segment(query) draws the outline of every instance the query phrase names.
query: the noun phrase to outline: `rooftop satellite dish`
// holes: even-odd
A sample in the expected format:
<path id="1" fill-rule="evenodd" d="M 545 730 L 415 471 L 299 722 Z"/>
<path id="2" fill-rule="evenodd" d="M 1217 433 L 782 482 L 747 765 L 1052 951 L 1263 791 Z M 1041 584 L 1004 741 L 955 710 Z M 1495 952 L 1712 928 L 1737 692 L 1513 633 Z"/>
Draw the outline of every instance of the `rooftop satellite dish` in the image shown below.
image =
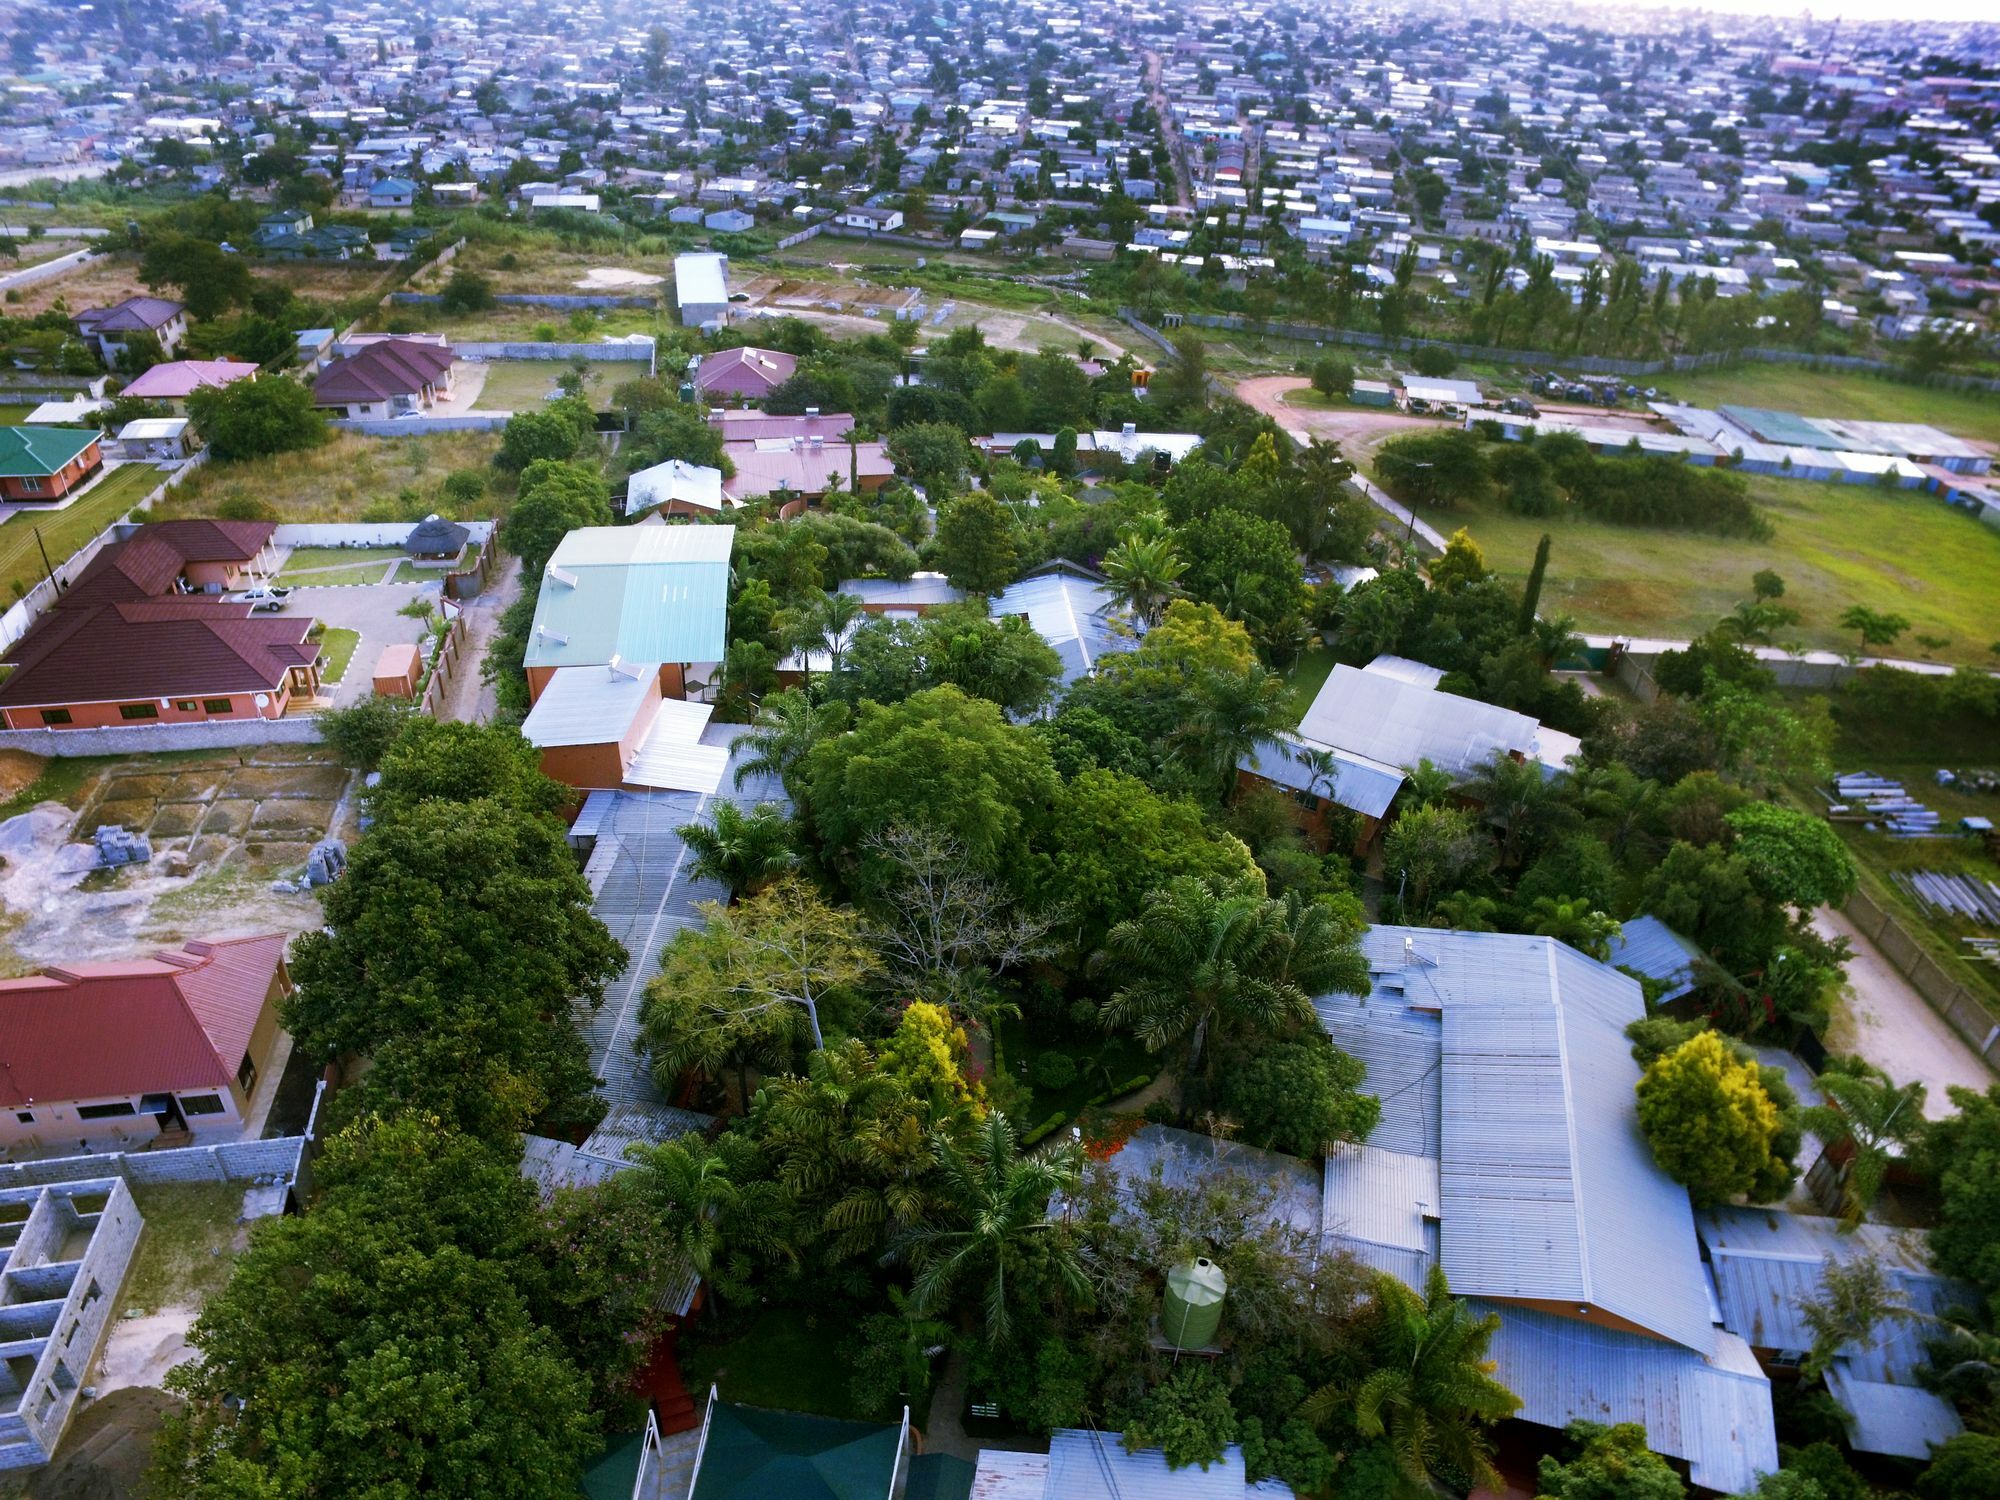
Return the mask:
<path id="1" fill-rule="evenodd" d="M 270 702 L 269 694 L 264 693 L 259 693 L 255 696 L 254 703 L 256 708 L 262 710 L 268 707 Z"/>

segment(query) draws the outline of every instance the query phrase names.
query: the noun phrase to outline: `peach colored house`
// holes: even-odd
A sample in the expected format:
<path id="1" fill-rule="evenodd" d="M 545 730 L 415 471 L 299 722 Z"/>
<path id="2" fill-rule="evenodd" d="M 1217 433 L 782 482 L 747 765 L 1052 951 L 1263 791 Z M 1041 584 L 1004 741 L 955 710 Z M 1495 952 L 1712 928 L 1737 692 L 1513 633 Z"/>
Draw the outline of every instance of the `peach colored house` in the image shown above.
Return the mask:
<path id="1" fill-rule="evenodd" d="M 62 965 L 0 984 L 0 1148 L 38 1150 L 130 1148 L 240 1135 L 259 1083 L 269 1073 L 280 1032 L 277 1007 L 292 988 L 284 960 L 286 937 L 278 934 L 212 942 L 194 941 L 148 958 Z"/>

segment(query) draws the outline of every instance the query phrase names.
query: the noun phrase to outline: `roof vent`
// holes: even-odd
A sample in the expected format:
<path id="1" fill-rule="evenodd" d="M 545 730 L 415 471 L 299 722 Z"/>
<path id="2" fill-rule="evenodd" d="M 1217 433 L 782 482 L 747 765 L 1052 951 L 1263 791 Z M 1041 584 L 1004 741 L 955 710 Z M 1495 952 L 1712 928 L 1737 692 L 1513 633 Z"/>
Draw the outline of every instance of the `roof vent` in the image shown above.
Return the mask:
<path id="1" fill-rule="evenodd" d="M 540 638 L 557 645 L 567 645 L 569 641 L 568 637 L 545 626 L 537 626 L 535 634 Z"/>
<path id="2" fill-rule="evenodd" d="M 1127 422 L 1122 425 L 1121 433 L 1125 438 L 1131 438 L 1136 436 L 1136 423 L 1131 422 Z"/>
<path id="3" fill-rule="evenodd" d="M 566 587 L 573 589 L 578 586 L 578 580 L 575 574 L 553 564 L 549 564 L 546 570 L 547 576 L 556 582 Z"/>
<path id="4" fill-rule="evenodd" d="M 635 668 L 629 664 L 623 663 L 619 655 L 614 653 L 607 664 L 611 674 L 634 681 L 640 680 L 642 674 Z"/>
<path id="5" fill-rule="evenodd" d="M 819 407 L 815 406 L 809 406 L 804 409 L 804 416 L 807 421 L 816 421 L 820 416 L 821 412 Z"/>

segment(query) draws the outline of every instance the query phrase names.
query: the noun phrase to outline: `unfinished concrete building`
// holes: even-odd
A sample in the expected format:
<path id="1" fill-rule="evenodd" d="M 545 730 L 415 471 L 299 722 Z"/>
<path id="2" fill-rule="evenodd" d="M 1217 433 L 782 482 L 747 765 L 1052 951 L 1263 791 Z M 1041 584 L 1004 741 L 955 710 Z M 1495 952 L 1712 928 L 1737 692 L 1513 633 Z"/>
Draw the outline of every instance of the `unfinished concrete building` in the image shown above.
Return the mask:
<path id="1" fill-rule="evenodd" d="M 97 1357 L 144 1222 L 123 1178 L 109 1177 L 52 1185 L 0 1189 L 0 1245 L 6 1252 L 0 1275 L 0 1472 L 47 1464 L 74 1411 L 84 1378 Z"/>

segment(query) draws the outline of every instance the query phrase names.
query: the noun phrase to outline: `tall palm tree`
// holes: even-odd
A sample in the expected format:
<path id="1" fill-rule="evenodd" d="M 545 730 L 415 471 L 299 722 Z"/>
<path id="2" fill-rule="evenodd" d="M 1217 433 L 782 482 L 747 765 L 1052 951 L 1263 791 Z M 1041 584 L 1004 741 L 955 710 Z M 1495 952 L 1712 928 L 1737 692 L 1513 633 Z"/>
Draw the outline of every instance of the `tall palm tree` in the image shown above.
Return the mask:
<path id="1" fill-rule="evenodd" d="M 1850 1232 L 1859 1225 L 1881 1188 L 1890 1164 L 1899 1151 L 1914 1145 L 1923 1130 L 1926 1087 L 1921 1081 L 1896 1086 L 1886 1072 L 1857 1057 L 1833 1058 L 1815 1081 L 1826 1102 L 1804 1109 L 1801 1122 L 1828 1146 L 1852 1152 L 1845 1178 L 1846 1201 L 1842 1227 Z"/>
<path id="2" fill-rule="evenodd" d="M 1314 1023 L 1312 996 L 1328 992 L 1367 993 L 1368 976 L 1355 931 L 1346 930 L 1331 907 L 1301 900 L 1296 893 L 1272 899 L 1253 889 L 1181 876 L 1148 896 L 1140 914 L 1115 925 L 1089 963 L 1093 973 L 1113 969 L 1126 981 L 1101 1007 L 1106 1025 L 1127 1026 L 1154 1052 L 1185 1043 L 1191 1068 L 1213 1058 L 1203 1048 L 1211 1030 L 1274 1032 Z"/>
<path id="3" fill-rule="evenodd" d="M 987 1339 L 998 1345 L 1008 1340 L 1018 1300 L 1051 1289 L 1037 1280 L 1037 1272 L 1054 1279 L 1056 1286 L 1078 1302 L 1088 1302 L 1092 1292 L 1079 1253 L 1062 1226 L 1048 1217 L 1051 1199 L 1074 1191 L 1081 1178 L 1081 1153 L 1071 1145 L 1036 1154 L 1024 1154 L 1004 1113 L 990 1112 L 968 1145 L 947 1144 L 938 1163 L 936 1191 L 945 1206 L 937 1220 L 914 1227 L 900 1238 L 900 1248 L 916 1268 L 909 1306 L 919 1316 L 933 1316 L 950 1304 L 961 1285 L 978 1282 Z"/>
<path id="4" fill-rule="evenodd" d="M 1556 662 L 1580 653 L 1585 644 L 1577 631 L 1574 616 L 1561 612 L 1545 617 L 1537 617 L 1529 627 L 1529 638 L 1538 661 L 1546 671 Z"/>
<path id="5" fill-rule="evenodd" d="M 679 836 L 695 856 L 687 871 L 696 879 L 712 879 L 726 886 L 732 898 L 760 888 L 798 863 L 789 816 L 777 805 L 766 801 L 747 814 L 736 802 L 722 801 L 715 806 L 713 823 L 692 822 L 677 829 Z"/>
<path id="6" fill-rule="evenodd" d="M 829 658 L 831 675 L 837 678 L 841 669 L 850 630 L 865 613 L 861 598 L 842 591 L 818 597 L 807 615 L 804 649 L 816 648 L 825 651 Z"/>
<path id="7" fill-rule="evenodd" d="M 1596 823 L 1599 832 L 1616 860 L 1623 860 L 1632 841 L 1646 828 L 1659 801 L 1660 789 L 1655 781 L 1640 778 L 1628 768 L 1615 762 L 1606 766 L 1581 769 L 1573 774 L 1571 785 L 1575 801 L 1585 815 Z"/>
<path id="8" fill-rule="evenodd" d="M 1179 593 L 1179 581 L 1187 569 L 1170 536 L 1128 535 L 1104 554 L 1100 566 L 1113 600 L 1132 612 L 1148 627 L 1157 623 L 1168 602 Z"/>
<path id="9" fill-rule="evenodd" d="M 1490 896 L 1460 890 L 1451 892 L 1438 900 L 1431 915 L 1430 925 L 1455 931 L 1488 932 L 1496 930 L 1497 900 Z"/>
<path id="10" fill-rule="evenodd" d="M 1404 784 L 1398 792 L 1399 812 L 1417 808 L 1450 805 L 1457 782 L 1450 772 L 1423 757 L 1415 768 L 1406 768 Z"/>
<path id="11" fill-rule="evenodd" d="M 1431 1494 L 1441 1485 L 1456 1493 L 1480 1486 L 1498 1490 L 1503 1484 L 1491 1461 L 1486 1426 L 1512 1415 L 1522 1402 L 1494 1378 L 1486 1349 L 1500 1322 L 1497 1313 L 1476 1317 L 1466 1303 L 1451 1294 L 1442 1268 L 1432 1267 L 1422 1297 L 1397 1280 L 1383 1275 L 1377 1284 L 1378 1316 L 1371 1338 L 1371 1373 L 1358 1382 L 1340 1382 L 1320 1388 L 1300 1407 L 1300 1416 L 1319 1426 L 1337 1412 L 1351 1410 L 1356 1430 L 1364 1438 L 1384 1437 L 1400 1473 L 1416 1493 Z"/>
<path id="12" fill-rule="evenodd" d="M 838 732 L 846 724 L 847 710 L 843 703 L 816 703 L 804 692 L 792 690 L 769 695 L 761 704 L 752 730 L 738 742 L 747 753 L 734 772 L 734 784 L 738 789 L 753 775 L 773 775 L 782 781 L 796 804 L 803 806 L 800 787 L 794 774 L 808 752 L 821 740 Z"/>
<path id="13" fill-rule="evenodd" d="M 1517 761 L 1503 751 L 1476 774 L 1466 786 L 1467 797 L 1483 806 L 1485 821 L 1499 831 L 1500 862 L 1505 868 L 1517 868 L 1528 853 L 1547 838 L 1572 828 L 1580 818 L 1569 802 L 1566 776 L 1549 777 L 1537 761 Z"/>
<path id="14" fill-rule="evenodd" d="M 1588 900 L 1581 898 L 1562 898 L 1543 896 L 1536 901 L 1528 917 L 1536 934 L 1557 939 L 1596 959 L 1608 960 L 1611 944 L 1622 934 L 1622 924 L 1604 912 L 1594 909 Z"/>

